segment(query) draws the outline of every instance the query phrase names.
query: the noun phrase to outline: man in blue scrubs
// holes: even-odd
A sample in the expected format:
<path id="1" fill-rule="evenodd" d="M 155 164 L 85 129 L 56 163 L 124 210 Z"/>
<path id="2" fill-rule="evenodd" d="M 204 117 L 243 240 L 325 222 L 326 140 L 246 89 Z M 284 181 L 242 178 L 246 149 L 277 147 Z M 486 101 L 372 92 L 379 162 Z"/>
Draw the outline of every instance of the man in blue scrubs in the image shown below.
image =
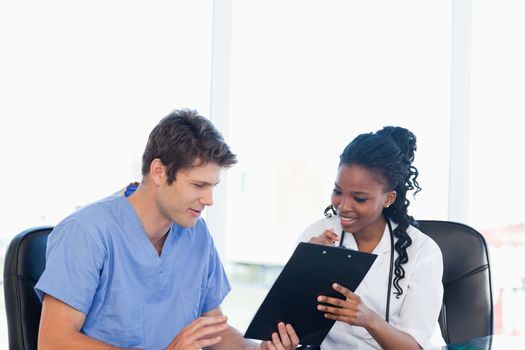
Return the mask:
<path id="1" fill-rule="evenodd" d="M 236 158 L 213 125 L 194 111 L 177 110 L 161 120 L 151 133 L 143 156 L 142 181 L 137 189 L 115 194 L 78 210 L 57 225 L 48 239 L 46 268 L 35 288 L 43 302 L 39 336 L 39 349 L 166 349 L 197 350 L 202 348 L 219 349 L 251 349 L 292 350 L 300 342 L 291 326 L 280 323 L 270 342 L 257 343 L 244 339 L 238 331 L 228 325 L 219 306 L 231 288 L 205 222 L 200 216 L 205 207 L 213 204 L 212 189 L 219 183 L 221 170 L 236 164 Z"/>

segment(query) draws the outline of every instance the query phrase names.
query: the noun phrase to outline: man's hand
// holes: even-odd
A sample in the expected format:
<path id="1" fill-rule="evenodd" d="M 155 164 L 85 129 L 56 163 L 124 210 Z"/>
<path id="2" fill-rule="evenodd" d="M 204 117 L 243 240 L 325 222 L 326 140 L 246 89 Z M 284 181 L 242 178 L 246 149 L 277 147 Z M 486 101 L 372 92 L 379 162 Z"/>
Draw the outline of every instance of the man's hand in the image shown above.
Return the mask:
<path id="1" fill-rule="evenodd" d="M 272 341 L 263 341 L 260 346 L 260 350 L 291 350 L 295 349 L 299 344 L 299 339 L 293 327 L 289 324 L 285 325 L 282 321 L 278 325 L 278 332 L 274 332 L 272 335 Z"/>
<path id="2" fill-rule="evenodd" d="M 226 316 L 210 316 L 208 317 L 201 317 L 192 322 L 179 332 L 179 333 L 166 350 L 197 350 L 215 345 L 222 341 L 222 337 L 217 335 L 218 334 L 228 329 L 227 318 Z"/>

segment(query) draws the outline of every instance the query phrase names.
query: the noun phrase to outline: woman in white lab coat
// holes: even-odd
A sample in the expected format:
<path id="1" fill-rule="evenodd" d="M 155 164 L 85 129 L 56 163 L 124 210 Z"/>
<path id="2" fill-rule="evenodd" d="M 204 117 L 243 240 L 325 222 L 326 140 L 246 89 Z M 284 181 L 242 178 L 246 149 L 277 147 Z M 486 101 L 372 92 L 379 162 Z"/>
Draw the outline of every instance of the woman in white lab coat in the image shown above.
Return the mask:
<path id="1" fill-rule="evenodd" d="M 343 296 L 343 300 L 322 295 L 318 297 L 318 310 L 328 318 L 337 321 L 322 344 L 321 349 L 333 350 L 362 349 L 418 349 L 444 345 L 437 320 L 442 303 L 443 290 L 442 281 L 443 268 L 441 251 L 433 240 L 418 230 L 407 210 L 410 203 L 407 197 L 407 192 L 415 189 L 415 194 L 421 189 L 417 181 L 418 171 L 412 164 L 416 147 L 416 136 L 408 130 L 400 127 L 386 127 L 374 133 L 361 134 L 352 141 L 341 154 L 330 205 L 325 212 L 326 217 L 310 225 L 301 236 L 299 240 L 327 245 L 340 245 L 347 248 L 379 255 L 369 272 L 354 293 L 343 286 L 334 283 L 333 288 Z"/>

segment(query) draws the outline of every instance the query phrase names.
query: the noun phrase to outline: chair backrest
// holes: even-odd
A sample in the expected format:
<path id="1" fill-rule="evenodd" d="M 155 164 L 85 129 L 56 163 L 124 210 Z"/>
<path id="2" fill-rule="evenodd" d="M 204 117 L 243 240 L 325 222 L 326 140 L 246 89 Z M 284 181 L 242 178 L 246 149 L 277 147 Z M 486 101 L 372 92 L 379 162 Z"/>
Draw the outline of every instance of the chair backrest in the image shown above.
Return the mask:
<path id="1" fill-rule="evenodd" d="M 446 221 L 418 220 L 420 230 L 435 240 L 443 254 L 444 271 L 443 275 L 444 295 L 443 306 L 439 318 L 439 322 L 442 334 L 447 344 L 456 343 L 472 338 L 493 335 L 493 304 L 490 267 L 488 249 L 485 239 L 478 231 L 464 224 Z"/>
<path id="2" fill-rule="evenodd" d="M 9 348 L 20 350 L 37 350 L 38 331 L 41 311 L 41 303 L 33 289 L 45 267 L 45 262 L 47 238 L 53 227 L 46 226 L 32 228 L 24 231 L 13 238 L 6 252 L 4 266 L 4 293 L 8 330 Z"/>

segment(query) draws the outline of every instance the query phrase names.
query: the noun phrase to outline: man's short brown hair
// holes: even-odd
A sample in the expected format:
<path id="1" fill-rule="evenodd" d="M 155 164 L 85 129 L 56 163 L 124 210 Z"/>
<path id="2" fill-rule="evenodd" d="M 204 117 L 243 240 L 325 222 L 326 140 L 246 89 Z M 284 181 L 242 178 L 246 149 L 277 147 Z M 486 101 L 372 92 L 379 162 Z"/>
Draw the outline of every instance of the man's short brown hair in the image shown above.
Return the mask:
<path id="1" fill-rule="evenodd" d="M 210 121 L 193 110 L 183 109 L 174 111 L 160 121 L 151 132 L 142 158 L 142 176 L 149 174 L 151 162 L 157 158 L 168 168 L 168 185 L 176 181 L 176 174 L 179 170 L 191 167 L 197 159 L 202 165 L 212 162 L 224 168 L 228 168 L 237 162 L 236 155 L 232 153 L 220 133 Z"/>

